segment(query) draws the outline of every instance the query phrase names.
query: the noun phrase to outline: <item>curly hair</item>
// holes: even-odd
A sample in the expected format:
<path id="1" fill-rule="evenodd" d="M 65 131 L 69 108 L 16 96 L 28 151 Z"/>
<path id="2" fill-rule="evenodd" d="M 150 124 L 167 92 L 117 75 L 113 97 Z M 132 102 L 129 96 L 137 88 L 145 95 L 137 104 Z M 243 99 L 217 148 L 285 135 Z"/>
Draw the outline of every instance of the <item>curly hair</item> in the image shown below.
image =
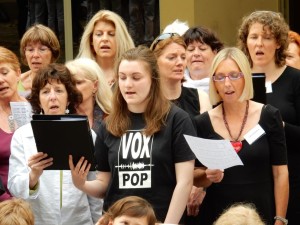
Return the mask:
<path id="1" fill-rule="evenodd" d="M 275 56 L 275 63 L 277 66 L 281 66 L 285 65 L 286 52 L 288 45 L 288 35 L 289 27 L 280 13 L 271 11 L 255 11 L 242 18 L 242 23 L 238 31 L 238 45 L 240 49 L 244 52 L 249 60 L 252 68 L 253 62 L 250 55 L 247 45 L 247 39 L 251 27 L 254 23 L 258 23 L 262 24 L 265 30 L 269 30 L 275 38 L 276 42 L 280 47 L 276 49 Z"/>
<path id="2" fill-rule="evenodd" d="M 76 82 L 74 78 L 71 74 L 67 67 L 63 64 L 53 63 L 48 65 L 48 66 L 44 68 L 39 70 L 33 81 L 31 93 L 27 96 L 27 100 L 30 102 L 34 114 L 37 114 L 41 112 L 40 102 L 39 98 L 41 89 L 47 84 L 52 82 L 52 80 L 56 80 L 60 83 L 64 85 L 68 94 L 68 101 L 69 103 L 68 108 L 71 114 L 76 113 L 76 109 L 82 101 L 82 95 L 76 87 Z"/>

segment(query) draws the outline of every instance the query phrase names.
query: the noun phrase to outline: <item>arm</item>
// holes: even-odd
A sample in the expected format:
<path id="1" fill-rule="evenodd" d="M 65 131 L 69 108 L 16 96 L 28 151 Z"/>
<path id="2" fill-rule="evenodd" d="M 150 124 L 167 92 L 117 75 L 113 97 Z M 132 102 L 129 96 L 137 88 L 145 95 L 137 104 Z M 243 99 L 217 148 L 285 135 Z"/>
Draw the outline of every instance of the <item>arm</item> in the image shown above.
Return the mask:
<path id="1" fill-rule="evenodd" d="M 288 174 L 288 170 L 286 165 L 281 165 L 279 166 L 274 166 L 272 167 L 274 183 L 275 206 L 276 208 L 276 216 L 279 216 L 285 218 L 287 209 L 289 194 L 289 185 Z M 275 220 L 275 224 L 281 225 L 283 224 L 280 220 Z"/>
<path id="2" fill-rule="evenodd" d="M 208 94 L 199 88 L 197 89 L 198 91 L 200 106 L 200 113 L 202 113 L 211 109 L 212 107 L 210 103 L 209 97 Z"/>
<path id="3" fill-rule="evenodd" d="M 194 159 L 189 161 L 177 163 L 175 165 L 176 179 L 177 181 L 172 197 L 169 207 L 167 215 L 165 220 L 164 223 L 173 224 L 178 224 L 184 212 L 193 183 L 193 179 Z"/>
<path id="4" fill-rule="evenodd" d="M 87 181 L 87 175 L 89 172 L 91 166 L 92 165 L 87 163 L 87 160 L 84 160 L 84 157 L 81 157 L 76 166 L 74 166 L 72 156 L 69 156 L 69 164 L 72 176 L 72 179 L 74 184 L 78 189 L 91 196 L 100 198 L 104 198 L 111 177 L 111 173 L 109 172 L 98 172 L 96 176 L 96 179 L 91 181 Z"/>

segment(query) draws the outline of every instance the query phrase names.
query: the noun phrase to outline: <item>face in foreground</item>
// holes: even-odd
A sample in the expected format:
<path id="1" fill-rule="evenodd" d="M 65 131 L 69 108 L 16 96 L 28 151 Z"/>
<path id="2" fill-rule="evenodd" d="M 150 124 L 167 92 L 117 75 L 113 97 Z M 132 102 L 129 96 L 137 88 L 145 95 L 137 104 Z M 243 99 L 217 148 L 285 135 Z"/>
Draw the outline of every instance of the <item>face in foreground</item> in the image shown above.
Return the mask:
<path id="1" fill-rule="evenodd" d="M 147 217 L 146 216 L 142 217 L 132 217 L 124 215 L 121 216 L 116 218 L 108 224 L 111 225 L 148 225 Z"/>
<path id="2" fill-rule="evenodd" d="M 127 103 L 129 111 L 136 113 L 141 113 L 145 112 L 148 102 L 148 98 L 151 86 L 151 75 L 149 71 L 145 62 L 139 61 L 131 61 L 123 60 L 119 66 L 119 72 L 118 76 L 119 82 L 119 87 L 123 97 Z"/>
<path id="3" fill-rule="evenodd" d="M 68 103 L 68 95 L 64 84 L 61 83 L 56 80 L 51 80 L 40 90 L 39 94 L 39 98 L 41 107 L 43 110 L 45 115 L 65 114 L 65 111 L 67 107 Z"/>

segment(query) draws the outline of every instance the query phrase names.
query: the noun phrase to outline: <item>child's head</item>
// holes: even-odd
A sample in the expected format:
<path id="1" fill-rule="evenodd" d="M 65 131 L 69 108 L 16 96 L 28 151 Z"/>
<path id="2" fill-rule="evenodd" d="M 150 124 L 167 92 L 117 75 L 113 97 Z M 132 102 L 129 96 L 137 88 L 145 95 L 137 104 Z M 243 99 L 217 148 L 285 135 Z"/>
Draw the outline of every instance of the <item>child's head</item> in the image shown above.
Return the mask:
<path id="1" fill-rule="evenodd" d="M 126 224 L 131 224 L 133 223 L 141 225 L 155 225 L 156 221 L 156 217 L 153 209 L 150 203 L 144 199 L 136 196 L 129 196 L 119 200 L 113 204 L 103 216 L 100 220 L 99 225 L 107 225 L 107 224 L 111 225 L 122 224 L 126 221 Z"/>
<path id="2" fill-rule="evenodd" d="M 22 199 L 12 198 L 13 199 L 6 200 L 2 202 L 0 202 L 0 224 L 3 225 L 33 225 L 34 223 L 34 216 L 31 207 L 29 203 Z"/>
<path id="3" fill-rule="evenodd" d="M 265 225 L 257 211 L 254 204 L 248 203 L 235 203 L 223 212 L 220 216 L 214 223 L 213 225 L 261 225 Z"/>

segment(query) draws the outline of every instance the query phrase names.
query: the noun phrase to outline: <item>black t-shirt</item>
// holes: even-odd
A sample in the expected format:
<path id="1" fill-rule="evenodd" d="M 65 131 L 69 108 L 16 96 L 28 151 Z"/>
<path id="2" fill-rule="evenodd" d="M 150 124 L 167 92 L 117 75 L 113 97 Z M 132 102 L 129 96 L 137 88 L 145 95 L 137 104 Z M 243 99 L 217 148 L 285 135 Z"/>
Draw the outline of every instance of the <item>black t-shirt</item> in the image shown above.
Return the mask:
<path id="1" fill-rule="evenodd" d="M 115 201 L 126 196 L 134 195 L 142 197 L 148 200 L 152 205 L 158 219 L 163 222 L 165 219 L 176 183 L 175 163 L 187 161 L 195 159 L 195 156 L 190 149 L 183 135 L 184 134 L 196 136 L 196 133 L 189 115 L 181 109 L 173 104 L 167 118 L 166 126 L 152 136 L 145 136 L 142 132 L 145 126 L 143 114 L 131 114 L 132 127 L 120 138 L 114 136 L 107 131 L 103 122 L 97 137 L 95 147 L 95 153 L 98 171 L 111 172 L 111 178 L 104 202 L 104 210 L 107 210 Z"/>

